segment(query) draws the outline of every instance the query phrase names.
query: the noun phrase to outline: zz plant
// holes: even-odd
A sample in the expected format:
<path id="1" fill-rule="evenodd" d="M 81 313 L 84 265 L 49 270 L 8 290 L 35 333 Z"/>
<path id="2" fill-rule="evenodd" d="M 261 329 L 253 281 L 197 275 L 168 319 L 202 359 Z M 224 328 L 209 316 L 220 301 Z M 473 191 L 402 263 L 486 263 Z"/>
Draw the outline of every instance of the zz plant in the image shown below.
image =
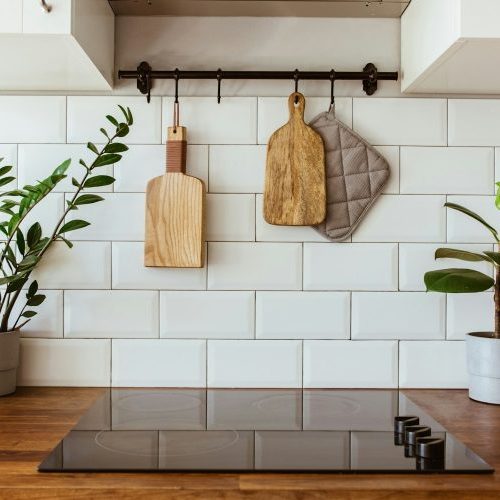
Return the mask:
<path id="1" fill-rule="evenodd" d="M 115 129 L 110 133 L 104 128 L 99 129 L 104 137 L 104 144 L 100 149 L 90 141 L 86 146 L 95 156 L 90 165 L 80 158 L 79 163 L 83 170 L 83 174 L 79 180 L 72 176 L 71 182 L 75 189 L 71 197 L 67 200 L 64 212 L 51 233 L 44 236 L 40 222 L 35 222 L 26 229 L 26 218 L 66 176 L 71 163 L 70 159 L 63 162 L 46 178 L 31 185 L 0 193 L 0 210 L 5 218 L 0 224 L 0 236 L 4 239 L 0 255 L 1 286 L 0 297 L 0 332 L 7 332 L 21 328 L 38 313 L 33 309 L 43 303 L 46 295 L 40 294 L 37 280 L 30 280 L 32 273 L 54 242 L 62 240 L 70 249 L 73 245 L 66 234 L 90 225 L 86 220 L 75 218 L 68 220 L 67 216 L 85 205 L 101 202 L 105 199 L 96 194 L 86 193 L 86 189 L 112 185 L 115 179 L 111 176 L 98 173 L 100 168 L 117 163 L 122 157 L 121 153 L 127 151 L 128 147 L 117 140 L 126 137 L 133 122 L 133 117 L 130 109 L 119 106 L 124 118 L 121 122 L 111 115 L 105 116 Z M 0 186 L 5 186 L 16 179 L 10 173 L 12 166 L 1 166 L 3 157 L 0 161 Z M 15 305 L 23 294 L 24 302 L 18 309 L 18 314 L 13 313 Z"/>
<path id="2" fill-rule="evenodd" d="M 487 262 L 493 266 L 495 279 L 481 272 L 475 270 L 459 268 L 451 268 L 427 272 L 423 278 L 428 291 L 447 293 L 475 293 L 485 291 L 494 287 L 495 316 L 495 327 L 494 338 L 500 339 L 500 251 L 485 251 L 481 253 L 449 248 L 438 248 L 435 253 L 435 259 L 448 258 L 471 262 Z M 476 213 L 460 205 L 446 202 L 445 206 L 465 214 L 484 226 L 491 234 L 498 249 L 500 250 L 500 237 L 497 230 Z M 496 205 L 500 210 L 500 183 L 496 183 L 499 188 L 496 199 Z"/>

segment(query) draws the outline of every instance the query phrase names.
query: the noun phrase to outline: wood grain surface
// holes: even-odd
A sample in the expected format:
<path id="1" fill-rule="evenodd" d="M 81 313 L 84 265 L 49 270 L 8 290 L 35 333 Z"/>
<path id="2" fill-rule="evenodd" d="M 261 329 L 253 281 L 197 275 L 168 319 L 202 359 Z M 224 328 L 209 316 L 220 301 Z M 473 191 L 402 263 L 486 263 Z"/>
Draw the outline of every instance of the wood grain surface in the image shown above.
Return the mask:
<path id="1" fill-rule="evenodd" d="M 170 127 L 168 131 L 167 149 L 168 165 L 167 173 L 149 181 L 146 192 L 145 267 L 199 268 L 204 266 L 204 222 L 205 190 L 204 183 L 199 179 L 185 174 L 185 159 L 186 129 L 182 127 Z"/>
<path id="2" fill-rule="evenodd" d="M 21 388 L 12 396 L 0 398 L 0 499 L 98 499 L 113 498 L 128 499 L 225 500 L 240 499 L 284 500 L 363 499 L 390 500 L 447 499 L 451 500 L 500 499 L 500 474 L 486 475 L 459 475 L 447 474 L 423 475 L 325 474 L 293 473 L 287 474 L 149 473 L 37 473 L 37 465 L 71 428 L 94 400 L 103 393 L 103 389 L 69 388 Z M 412 399 L 492 465 L 500 471 L 500 407 L 472 402 L 464 390 L 412 390 L 403 392 Z"/>
<path id="3" fill-rule="evenodd" d="M 305 97 L 299 93 L 292 93 L 288 100 L 290 116 L 288 123 L 273 133 L 268 143 L 264 196 L 264 218 L 269 224 L 280 225 L 300 226 L 320 224 L 325 218 L 326 210 L 325 175 L 325 157 L 323 141 L 320 136 L 312 128 L 305 124 L 304 119 Z"/>

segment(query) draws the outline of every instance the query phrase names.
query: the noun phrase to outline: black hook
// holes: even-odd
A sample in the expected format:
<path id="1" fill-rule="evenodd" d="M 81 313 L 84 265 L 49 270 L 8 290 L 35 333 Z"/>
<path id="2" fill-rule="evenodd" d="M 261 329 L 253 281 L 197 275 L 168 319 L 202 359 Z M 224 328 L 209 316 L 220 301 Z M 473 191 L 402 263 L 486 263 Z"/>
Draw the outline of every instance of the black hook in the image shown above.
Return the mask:
<path id="1" fill-rule="evenodd" d="M 299 74 L 299 70 L 295 68 L 294 77 L 295 84 L 295 88 L 294 92 L 297 93 L 298 93 L 298 88 Z M 298 102 L 298 96 L 296 95 L 294 101 L 296 105 Z"/>
<path id="2" fill-rule="evenodd" d="M 175 87 L 175 96 L 174 103 L 178 103 L 178 93 L 179 75 L 179 70 L 177 67 L 174 71 Z"/>
<path id="3" fill-rule="evenodd" d="M 330 74 L 331 89 L 330 90 L 330 110 L 334 107 L 335 103 L 334 89 L 335 81 L 335 70 L 333 69 L 331 69 Z"/>
<path id="4" fill-rule="evenodd" d="M 141 93 L 147 95 L 147 102 L 150 103 L 150 93 L 152 86 L 152 81 L 151 74 L 152 68 L 147 62 L 143 61 L 137 68 L 137 87 Z"/>
<path id="5" fill-rule="evenodd" d="M 218 84 L 217 97 L 217 102 L 220 103 L 221 101 L 221 84 L 222 74 L 222 70 L 219 68 L 217 71 L 216 77 L 217 79 Z"/>

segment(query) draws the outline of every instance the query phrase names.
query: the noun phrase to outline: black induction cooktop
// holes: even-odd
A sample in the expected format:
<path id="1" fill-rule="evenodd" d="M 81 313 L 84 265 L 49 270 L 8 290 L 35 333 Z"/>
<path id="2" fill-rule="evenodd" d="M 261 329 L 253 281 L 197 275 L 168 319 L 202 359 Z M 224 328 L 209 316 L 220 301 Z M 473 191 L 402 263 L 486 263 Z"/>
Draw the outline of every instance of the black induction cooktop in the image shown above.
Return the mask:
<path id="1" fill-rule="evenodd" d="M 304 472 L 451 473 L 493 473 L 492 468 L 402 393 L 394 390 L 325 390 L 125 389 L 110 389 L 96 401 L 75 427 L 38 467 L 41 472 L 125 471 L 164 472 L 173 471 Z"/>

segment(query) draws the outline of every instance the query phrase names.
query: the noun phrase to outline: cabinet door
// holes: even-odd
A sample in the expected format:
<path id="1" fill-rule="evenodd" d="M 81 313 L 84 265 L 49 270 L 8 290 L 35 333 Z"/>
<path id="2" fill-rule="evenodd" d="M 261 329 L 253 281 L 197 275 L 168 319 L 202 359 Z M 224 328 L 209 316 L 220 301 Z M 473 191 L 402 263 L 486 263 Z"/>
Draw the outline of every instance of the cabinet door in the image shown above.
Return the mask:
<path id="1" fill-rule="evenodd" d="M 0 0 L 0 33 L 20 33 L 22 29 L 22 0 Z"/>
<path id="2" fill-rule="evenodd" d="M 45 0 L 45 3 L 51 8 L 50 13 L 43 9 L 41 0 L 23 0 L 23 33 L 71 34 L 72 9 L 73 0 Z"/>

